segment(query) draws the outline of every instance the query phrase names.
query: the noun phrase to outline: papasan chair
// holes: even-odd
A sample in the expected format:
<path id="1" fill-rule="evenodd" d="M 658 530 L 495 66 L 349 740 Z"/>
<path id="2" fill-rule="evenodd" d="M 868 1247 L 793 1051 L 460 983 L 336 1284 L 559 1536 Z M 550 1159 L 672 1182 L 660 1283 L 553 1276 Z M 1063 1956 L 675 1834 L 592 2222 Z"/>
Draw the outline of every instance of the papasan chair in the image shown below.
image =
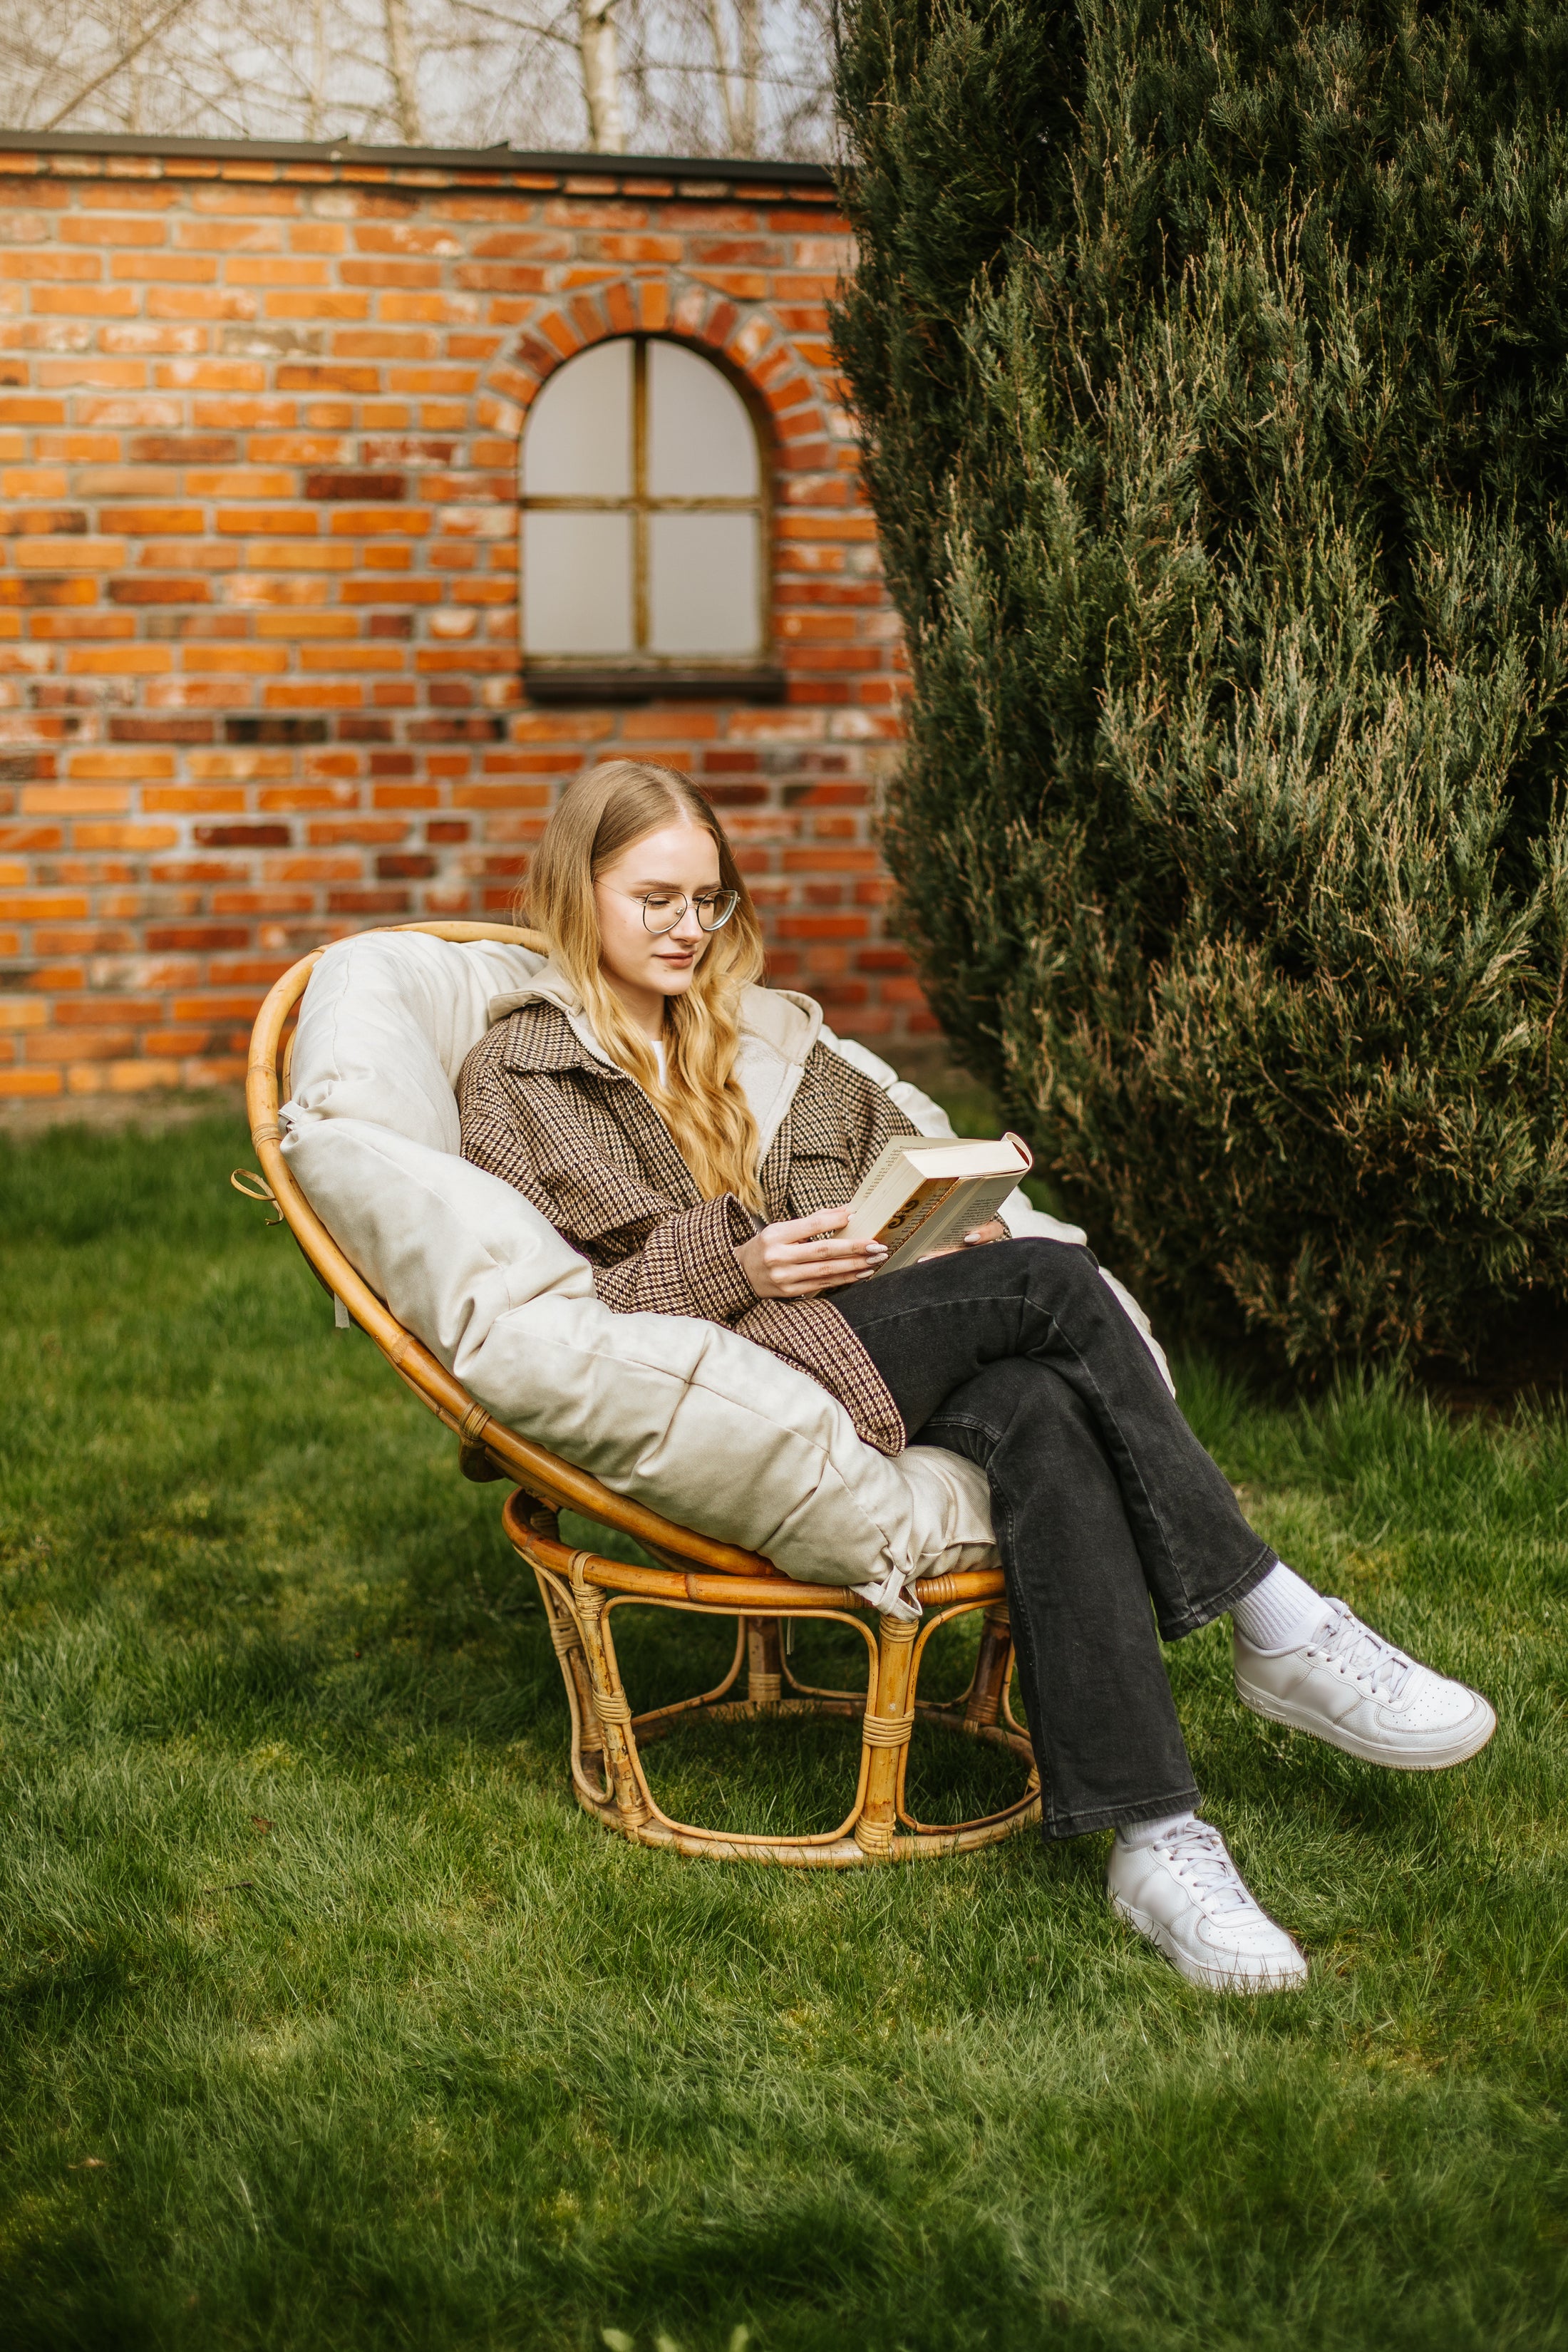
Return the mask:
<path id="1" fill-rule="evenodd" d="M 361 933 L 303 957 L 272 988 L 254 1024 L 247 1082 L 247 1116 L 263 1174 L 237 1171 L 237 1185 L 275 1204 L 344 1323 L 361 1327 L 415 1394 L 453 1432 L 466 1475 L 511 1482 L 503 1527 L 537 1579 L 571 1713 L 571 1784 L 582 1807 L 629 1840 L 692 1854 L 831 1868 L 960 1853 L 997 1841 L 1039 1816 L 1038 1781 L 1026 1730 L 1009 1706 L 1012 1642 L 983 1474 L 957 1455 L 917 1444 L 892 1461 L 860 1442 L 843 1407 L 816 1383 L 734 1332 L 692 1318 L 614 1313 L 595 1298 L 590 1267 L 516 1192 L 462 1160 L 454 1085 L 467 1053 L 544 959 L 538 935 L 510 926 L 448 922 Z M 776 1717 L 804 1711 L 859 1719 L 858 1772 L 847 1812 L 831 1832 L 793 1835 L 720 1832 L 669 1818 L 651 1792 L 641 1750 L 685 1717 Z M 633 1602 L 737 1620 L 733 1658 L 717 1685 L 677 1704 L 634 1714 L 617 1661 L 611 1619 Z M 952 1825 L 921 1822 L 904 1801 L 910 1738 L 917 1726 L 944 1728 L 1012 1752 L 1023 1785 L 999 1811 Z M 854 1627 L 868 1652 L 866 1691 L 818 1689 L 796 1681 L 780 1630 L 805 1617 Z M 921 1662 L 937 1628 L 974 1611 L 984 1622 L 969 1687 L 945 1702 L 918 1697 Z M 889 1089 L 922 1132 L 951 1133 L 944 1113 L 874 1055 L 822 1029 L 821 1040 Z M 563 1508 L 632 1538 L 643 1560 L 616 1559 L 562 1539 Z M 1018 1198 L 1007 1210 L 1012 1228 L 1081 1240 Z"/>

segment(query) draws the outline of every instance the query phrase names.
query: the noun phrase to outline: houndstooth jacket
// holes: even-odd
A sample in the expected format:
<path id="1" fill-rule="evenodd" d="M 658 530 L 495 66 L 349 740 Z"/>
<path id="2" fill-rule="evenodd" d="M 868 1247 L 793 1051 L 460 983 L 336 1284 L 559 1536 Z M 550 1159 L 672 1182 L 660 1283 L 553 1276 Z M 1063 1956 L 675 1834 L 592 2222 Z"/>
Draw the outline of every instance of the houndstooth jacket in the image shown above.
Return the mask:
<path id="1" fill-rule="evenodd" d="M 596 1294 L 612 1310 L 689 1315 L 727 1325 L 810 1375 L 845 1404 L 861 1437 L 888 1454 L 903 1449 L 907 1434 L 892 1396 L 859 1339 L 828 1299 L 759 1299 L 733 1252 L 756 1231 L 756 1218 L 733 1194 L 705 1201 L 652 1102 L 631 1076 L 589 1048 L 558 1003 L 534 1000 L 496 1020 L 463 1064 L 458 1087 L 464 1157 L 518 1189 L 591 1264 Z M 880 1088 L 827 1046 L 814 1043 L 758 1172 L 769 1221 L 796 1218 L 845 1202 L 889 1139 L 918 1130 Z"/>

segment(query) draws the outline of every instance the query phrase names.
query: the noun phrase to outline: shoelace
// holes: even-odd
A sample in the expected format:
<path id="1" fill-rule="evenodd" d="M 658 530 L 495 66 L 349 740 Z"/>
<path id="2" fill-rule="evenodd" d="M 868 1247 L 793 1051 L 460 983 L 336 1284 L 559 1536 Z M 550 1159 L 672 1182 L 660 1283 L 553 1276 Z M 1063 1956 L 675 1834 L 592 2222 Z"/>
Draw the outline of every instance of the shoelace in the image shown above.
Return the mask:
<path id="1" fill-rule="evenodd" d="M 1154 1842 L 1153 1852 L 1170 1864 L 1191 1891 L 1215 1911 L 1256 1908 L 1255 1900 L 1246 1887 L 1219 1832 L 1207 1823 L 1198 1822 Z"/>
<path id="2" fill-rule="evenodd" d="M 1317 1655 L 1337 1666 L 1380 1701 L 1395 1705 L 1403 1696 L 1416 1662 L 1369 1629 L 1342 1601 L 1332 1600 L 1327 1604 L 1331 1614 L 1308 1644 L 1308 1656 Z"/>

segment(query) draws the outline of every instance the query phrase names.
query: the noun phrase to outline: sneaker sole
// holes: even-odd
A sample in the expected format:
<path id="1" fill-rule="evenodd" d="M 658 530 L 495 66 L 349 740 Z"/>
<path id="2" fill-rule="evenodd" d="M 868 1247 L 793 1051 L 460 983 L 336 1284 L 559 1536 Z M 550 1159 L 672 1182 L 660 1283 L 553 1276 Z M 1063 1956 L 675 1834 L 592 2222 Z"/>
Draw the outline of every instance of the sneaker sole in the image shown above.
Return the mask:
<path id="1" fill-rule="evenodd" d="M 1236 1688 L 1238 1698 L 1250 1711 L 1287 1727 L 1300 1729 L 1357 1759 L 1392 1770 L 1436 1771 L 1462 1763 L 1484 1748 L 1497 1729 L 1496 1713 L 1479 1694 L 1472 1694 L 1481 1710 L 1478 1724 L 1458 1730 L 1446 1744 L 1415 1752 L 1404 1747 L 1375 1742 L 1346 1730 L 1309 1709 L 1249 1687 L 1237 1674 Z"/>
<path id="2" fill-rule="evenodd" d="M 1299 1989 L 1307 1981 L 1309 1971 L 1305 1959 L 1274 1968 L 1264 1965 L 1257 1975 L 1199 1961 L 1179 1945 L 1163 1922 L 1143 1913 L 1115 1893 L 1108 1894 L 1112 1912 L 1155 1947 L 1183 1979 L 1210 1991 L 1243 1995 L 1261 1994 Z"/>

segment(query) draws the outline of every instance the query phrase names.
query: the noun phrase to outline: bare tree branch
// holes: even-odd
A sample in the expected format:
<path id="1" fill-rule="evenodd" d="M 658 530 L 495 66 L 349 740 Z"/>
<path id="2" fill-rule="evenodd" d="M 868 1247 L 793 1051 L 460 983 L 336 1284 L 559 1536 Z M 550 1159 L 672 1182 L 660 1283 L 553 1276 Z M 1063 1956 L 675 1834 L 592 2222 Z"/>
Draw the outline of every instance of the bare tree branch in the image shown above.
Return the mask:
<path id="1" fill-rule="evenodd" d="M 757 149 L 759 81 L 762 63 L 761 0 L 735 0 L 740 21 L 740 49 L 742 102 L 739 153 L 754 158 Z"/>
<path id="2" fill-rule="evenodd" d="M 730 75 L 722 15 L 722 0 L 706 0 L 706 14 L 728 133 L 731 152 L 740 152 L 741 123 Z"/>
<path id="3" fill-rule="evenodd" d="M 560 45 L 575 52 L 579 46 L 576 35 L 563 33 L 555 26 L 540 26 L 515 16 L 507 11 L 484 5 L 484 0 L 453 0 L 453 5 L 466 14 L 475 15 L 505 26 L 516 32 L 538 39 Z"/>
<path id="4" fill-rule="evenodd" d="M 831 0 L 0 0 L 0 118 L 12 125 L 185 134 L 209 130 L 246 137 L 558 148 L 590 145 L 649 153 L 823 155 L 833 152 L 833 117 L 827 96 Z"/>
<path id="5" fill-rule="evenodd" d="M 405 145 L 423 144 L 423 132 L 416 82 L 416 71 L 410 42 L 405 0 L 384 0 L 388 68 L 393 85 L 399 127 Z"/>
<path id="6" fill-rule="evenodd" d="M 173 5 L 95 77 L 75 92 L 41 127 L 47 131 L 56 130 L 89 97 L 93 95 L 117 74 L 133 63 L 146 48 L 176 21 L 191 4 L 191 0 L 174 0 Z"/>

